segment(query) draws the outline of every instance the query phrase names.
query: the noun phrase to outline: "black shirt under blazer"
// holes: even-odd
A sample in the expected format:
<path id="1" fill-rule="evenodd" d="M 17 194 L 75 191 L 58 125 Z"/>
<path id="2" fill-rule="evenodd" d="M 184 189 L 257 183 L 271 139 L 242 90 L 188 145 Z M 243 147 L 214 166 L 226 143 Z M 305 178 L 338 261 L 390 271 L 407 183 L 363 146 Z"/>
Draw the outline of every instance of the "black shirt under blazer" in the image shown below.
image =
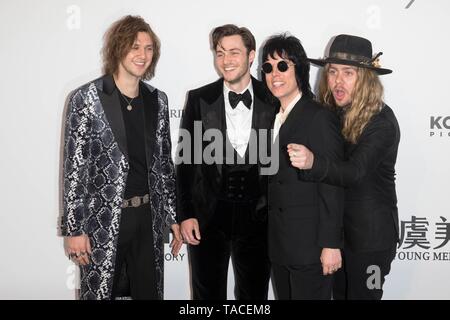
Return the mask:
<path id="1" fill-rule="evenodd" d="M 290 112 L 279 132 L 279 172 L 269 178 L 269 256 L 272 262 L 281 265 L 302 265 L 320 263 L 321 248 L 340 248 L 342 244 L 342 221 L 344 194 L 342 188 L 322 183 L 306 182 L 300 179 L 300 170 L 292 166 L 287 151 L 287 145 L 291 143 L 302 144 L 313 150 L 318 150 L 331 159 L 339 160 L 343 159 L 343 142 L 339 129 L 339 121 L 336 115 L 323 107 L 310 98 L 303 96 Z"/>
<path id="2" fill-rule="evenodd" d="M 304 170 L 305 176 L 311 175 L 315 180 L 336 185 L 346 186 L 345 195 L 344 230 L 345 246 L 357 252 L 378 251 L 392 248 L 398 240 L 398 215 L 395 182 L 395 166 L 400 138 L 400 129 L 396 118 L 390 106 L 385 105 L 380 112 L 371 118 L 358 140 L 356 144 L 347 143 L 346 150 L 346 161 L 342 162 L 332 160 L 319 154 L 315 155 L 313 167 L 309 172 Z"/>
<path id="3" fill-rule="evenodd" d="M 202 160 L 200 164 L 193 164 L 181 163 L 176 166 L 178 203 L 177 208 L 177 216 L 180 222 L 190 218 L 198 218 L 201 230 L 206 226 L 215 210 L 222 183 L 222 165 L 218 163 L 207 164 Z M 223 90 L 224 82 L 222 78 L 215 82 L 189 92 L 180 127 L 189 131 L 191 138 L 191 161 L 196 153 L 201 157 L 205 149 L 211 142 L 206 140 L 201 143 L 201 150 L 194 150 L 194 121 L 202 121 L 202 136 L 207 129 L 217 129 L 224 133 L 226 132 L 225 109 Z M 270 129 L 277 109 L 271 103 L 273 98 L 263 86 L 261 82 L 252 77 L 252 82 L 254 97 L 252 120 L 252 129 Z M 255 214 L 261 214 L 257 218 L 262 220 L 267 219 L 267 176 L 259 176 L 259 183 L 261 195 L 258 201 Z M 183 156 L 181 149 L 176 155 Z"/>

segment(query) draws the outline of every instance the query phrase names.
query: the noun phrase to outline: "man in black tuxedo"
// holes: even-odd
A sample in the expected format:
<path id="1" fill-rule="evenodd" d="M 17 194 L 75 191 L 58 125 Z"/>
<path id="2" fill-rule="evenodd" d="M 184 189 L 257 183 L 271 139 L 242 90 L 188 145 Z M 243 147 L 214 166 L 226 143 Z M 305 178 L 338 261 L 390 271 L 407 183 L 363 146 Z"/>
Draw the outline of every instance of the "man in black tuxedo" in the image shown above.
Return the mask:
<path id="1" fill-rule="evenodd" d="M 278 299 L 331 299 L 332 274 L 341 267 L 342 225 L 343 203 L 343 192 L 341 188 L 321 183 L 311 183 L 300 180 L 299 170 L 291 164 L 291 159 L 297 155 L 288 146 L 293 143 L 302 144 L 327 154 L 330 158 L 341 159 L 343 155 L 343 143 L 339 130 L 339 123 L 337 117 L 314 101 L 309 82 L 309 63 L 305 52 L 299 40 L 293 36 L 277 35 L 268 39 L 263 48 L 262 61 L 262 74 L 265 83 L 274 96 L 279 100 L 281 107 L 274 121 L 274 148 L 279 148 L 279 169 L 277 173 L 269 177 L 269 211 L 268 215 L 269 233 L 268 239 L 270 259 L 272 263 L 275 292 Z"/>
<path id="2" fill-rule="evenodd" d="M 216 27 L 212 33 L 212 46 L 215 56 L 215 65 L 222 78 L 215 82 L 189 92 L 180 131 L 187 133 L 190 147 L 179 149 L 178 154 L 181 160 L 177 166 L 178 214 L 184 240 L 189 244 L 188 248 L 192 274 L 193 299 L 227 299 L 227 276 L 230 255 L 233 261 L 235 284 L 235 294 L 237 299 L 267 299 L 270 266 L 267 253 L 267 178 L 260 174 L 261 168 L 259 141 L 267 142 L 266 138 L 259 139 L 257 132 L 270 130 L 276 109 L 270 104 L 270 95 L 261 83 L 250 76 L 250 67 L 255 57 L 255 38 L 248 29 L 231 25 Z M 208 134 L 216 134 L 213 142 L 203 141 Z M 211 153 L 211 145 L 220 146 Z M 213 161 L 207 159 L 208 153 L 213 157 Z M 198 130 L 202 136 L 195 135 Z"/>

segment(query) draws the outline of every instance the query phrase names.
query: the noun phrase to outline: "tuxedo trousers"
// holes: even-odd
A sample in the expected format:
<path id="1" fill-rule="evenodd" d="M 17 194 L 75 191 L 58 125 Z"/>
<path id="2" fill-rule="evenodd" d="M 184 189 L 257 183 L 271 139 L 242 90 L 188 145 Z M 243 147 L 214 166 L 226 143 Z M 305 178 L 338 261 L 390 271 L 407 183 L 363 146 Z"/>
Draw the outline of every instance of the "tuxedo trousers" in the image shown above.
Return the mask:
<path id="1" fill-rule="evenodd" d="M 229 262 L 231 257 L 234 272 L 235 288 L 235 298 L 239 300 L 263 300 L 267 299 L 270 269 L 267 246 L 267 220 L 255 219 L 255 206 L 253 202 L 239 202 L 220 200 L 217 205 L 217 209 L 212 218 L 202 232 L 200 244 L 188 246 L 192 275 L 192 295 L 194 300 L 227 300 L 227 279 Z"/>
<path id="2" fill-rule="evenodd" d="M 323 275 L 322 263 L 313 263 L 315 264 L 301 265 L 282 265 L 272 264 L 272 268 L 273 276 L 272 280 L 275 288 L 275 296 L 277 300 L 330 300 L 332 292 L 332 275 Z"/>
<path id="3" fill-rule="evenodd" d="M 158 299 L 156 287 L 156 278 L 155 259 L 153 243 L 152 218 L 150 204 L 145 204 L 136 208 L 131 207 L 122 209 L 116 258 L 113 284 L 112 297 L 114 299 L 126 297 L 135 300 L 153 300 Z"/>

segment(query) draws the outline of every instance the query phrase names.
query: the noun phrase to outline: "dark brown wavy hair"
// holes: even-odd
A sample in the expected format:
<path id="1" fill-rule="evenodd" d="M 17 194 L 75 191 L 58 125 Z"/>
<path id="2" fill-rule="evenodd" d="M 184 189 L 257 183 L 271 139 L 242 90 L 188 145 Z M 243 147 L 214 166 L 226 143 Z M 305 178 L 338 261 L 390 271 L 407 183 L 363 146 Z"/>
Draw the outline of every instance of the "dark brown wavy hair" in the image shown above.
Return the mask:
<path id="1" fill-rule="evenodd" d="M 243 43 L 247 50 L 247 56 L 252 50 L 256 50 L 256 42 L 254 37 L 250 30 L 244 27 L 239 27 L 233 24 L 227 24 L 215 28 L 212 32 L 211 36 L 212 48 L 216 53 L 217 47 L 222 38 L 229 36 L 238 35 L 242 38 Z"/>
<path id="2" fill-rule="evenodd" d="M 160 41 L 149 25 L 142 17 L 128 15 L 113 23 L 112 25 L 107 31 L 104 36 L 104 45 L 102 49 L 103 67 L 104 73 L 114 75 L 118 70 L 119 64 L 122 60 L 129 52 L 139 32 L 145 32 L 150 36 L 153 42 L 153 55 L 151 64 L 143 75 L 143 80 L 150 80 L 154 75 L 156 66 L 160 56 Z"/>

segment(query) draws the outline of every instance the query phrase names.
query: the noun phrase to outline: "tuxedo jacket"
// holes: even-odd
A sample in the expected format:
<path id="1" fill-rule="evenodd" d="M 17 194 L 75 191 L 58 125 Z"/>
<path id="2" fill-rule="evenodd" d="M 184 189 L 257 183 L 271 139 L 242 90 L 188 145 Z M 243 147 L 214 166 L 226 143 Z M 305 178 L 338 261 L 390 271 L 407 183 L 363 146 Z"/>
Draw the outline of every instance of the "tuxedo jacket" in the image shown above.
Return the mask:
<path id="1" fill-rule="evenodd" d="M 216 210 L 217 201 L 221 190 L 222 180 L 222 164 L 216 162 L 208 164 L 204 160 L 202 156 L 205 149 L 211 141 L 203 141 L 202 137 L 206 130 L 211 129 L 220 130 L 224 138 L 226 133 L 225 107 L 223 91 L 224 86 L 222 78 L 215 82 L 189 92 L 180 127 L 188 132 L 191 138 L 190 163 L 183 162 L 176 166 L 177 184 L 177 216 L 179 222 L 191 218 L 197 218 L 201 228 L 205 227 Z M 273 104 L 272 98 L 261 82 L 252 77 L 252 83 L 254 95 L 253 100 L 252 129 L 270 129 L 277 109 Z M 267 177 L 259 175 L 260 197 L 257 202 L 256 209 L 257 219 L 266 219 L 267 200 L 266 196 L 267 186 Z M 194 136 L 194 122 L 201 123 L 201 136 Z M 201 160 L 194 164 L 194 153 Z M 179 150 L 178 155 L 183 157 L 185 150 Z M 257 167 L 260 171 L 259 161 Z M 195 148 L 197 142 L 199 147 Z"/>
<path id="2" fill-rule="evenodd" d="M 385 105 L 380 112 L 371 118 L 358 140 L 356 144 L 346 143 L 346 161 L 335 161 L 320 154 L 315 155 L 314 163 L 312 169 L 304 172 L 313 176 L 314 180 L 346 187 L 345 193 L 344 235 L 346 247 L 358 252 L 383 250 L 392 248 L 398 240 L 398 219 L 397 200 L 395 184 L 395 166 L 400 138 L 400 129 L 396 118 L 390 106 Z"/>
<path id="3" fill-rule="evenodd" d="M 281 127 L 274 148 L 278 147 L 279 155 L 279 171 L 274 175 L 269 177 L 269 186 L 268 190 L 269 202 L 269 232 L 268 236 L 269 256 L 272 262 L 281 265 L 302 265 L 320 263 L 321 248 L 342 248 L 342 221 L 344 197 L 344 193 L 342 188 L 322 183 L 308 182 L 302 180 L 300 175 L 301 171 L 291 165 L 287 149 L 289 143 L 303 144 L 312 150 L 319 150 L 332 159 L 341 160 L 344 152 L 342 139 L 339 129 L 339 121 L 336 115 L 326 109 L 304 94 L 291 111 L 285 122 Z"/>
<path id="4" fill-rule="evenodd" d="M 81 267 L 81 299 L 111 299 L 122 205 L 129 168 L 129 160 L 125 127 L 118 92 L 112 76 L 106 75 L 82 86 L 74 91 L 69 100 L 65 125 L 63 176 L 64 180 L 63 196 L 64 210 L 61 221 L 61 232 L 63 236 L 78 236 L 84 234 L 89 235 L 92 251 L 90 264 Z M 174 165 L 171 156 L 171 148 L 168 103 L 165 93 L 141 81 L 140 88 L 144 102 L 145 143 L 154 245 L 158 298 L 163 299 L 164 235 L 167 227 L 175 222 L 175 208 L 176 202 Z"/>

